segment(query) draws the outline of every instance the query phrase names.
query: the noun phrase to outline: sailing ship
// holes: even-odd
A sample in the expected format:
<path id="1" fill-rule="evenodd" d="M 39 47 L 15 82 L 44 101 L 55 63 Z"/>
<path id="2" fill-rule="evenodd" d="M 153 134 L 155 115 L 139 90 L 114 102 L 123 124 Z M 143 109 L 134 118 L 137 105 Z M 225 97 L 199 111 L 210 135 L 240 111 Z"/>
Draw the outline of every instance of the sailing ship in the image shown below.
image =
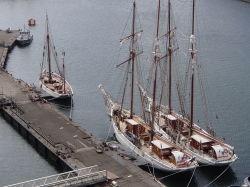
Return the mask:
<path id="1" fill-rule="evenodd" d="M 41 66 L 40 81 L 40 85 L 42 89 L 53 97 L 56 98 L 71 98 L 73 95 L 73 91 L 70 85 L 66 79 L 65 65 L 64 62 L 65 56 L 65 52 L 66 51 L 62 50 L 62 68 L 60 68 L 57 58 L 57 54 L 55 50 L 55 47 L 53 43 L 52 37 L 50 33 L 49 26 L 48 17 L 46 14 L 46 27 L 45 42 L 43 56 L 43 60 Z M 52 72 L 51 57 L 53 55 L 56 65 L 58 73 Z M 45 64 L 46 62 L 48 66 L 46 69 Z"/>
<path id="2" fill-rule="evenodd" d="M 174 143 L 190 153 L 196 157 L 198 163 L 202 164 L 218 166 L 224 165 L 228 165 L 232 163 L 238 159 L 235 153 L 234 147 L 227 144 L 221 140 L 215 137 L 216 133 L 212 129 L 210 120 L 208 123 L 208 129 L 207 131 L 203 129 L 199 126 L 194 123 L 194 88 L 195 84 L 194 75 L 199 69 L 194 67 L 200 66 L 197 63 L 197 58 L 196 51 L 197 53 L 194 31 L 194 24 L 195 0 L 193 0 L 192 17 L 192 32 L 190 38 L 190 57 L 189 66 L 191 70 L 191 91 L 189 102 L 190 100 L 190 115 L 188 116 L 184 108 L 183 99 L 180 95 L 180 98 L 181 114 L 173 110 L 171 100 L 172 90 L 171 86 L 172 66 L 172 54 L 174 50 L 172 44 L 171 37 L 169 37 L 168 47 L 167 47 L 169 51 L 168 55 L 169 59 L 169 75 L 168 82 L 169 80 L 168 91 L 168 105 L 165 105 L 160 102 L 156 103 L 154 101 L 154 97 L 149 96 L 148 92 L 144 89 L 140 83 L 138 83 L 139 89 L 145 100 L 146 106 L 149 113 L 155 113 L 156 119 L 153 119 L 157 126 L 156 130 L 163 134 L 164 138 L 170 140 Z M 169 30 L 170 28 L 170 16 L 169 18 Z M 179 91 L 180 87 L 176 90 Z"/>
<path id="3" fill-rule="evenodd" d="M 198 166 L 198 164 L 193 156 L 171 142 L 163 138 L 161 134 L 156 132 L 153 125 L 148 124 L 140 117 L 134 113 L 134 92 L 135 67 L 135 62 L 138 57 L 142 52 L 137 45 L 137 41 L 143 31 L 135 31 L 135 25 L 136 5 L 134 1 L 133 6 L 132 31 L 130 35 L 122 39 L 121 42 L 125 42 L 127 40 L 131 40 L 130 46 L 129 59 L 123 62 L 116 66 L 117 67 L 122 65 L 127 64 L 127 68 L 125 82 L 125 86 L 121 102 L 115 102 L 108 93 L 104 89 L 104 87 L 101 83 L 99 86 L 104 97 L 105 103 L 107 107 L 110 114 L 111 124 L 113 127 L 116 138 L 122 145 L 129 149 L 134 156 L 138 157 L 154 168 L 164 171 L 173 172 L 188 170 L 193 169 Z M 129 109 L 125 109 L 124 104 L 125 92 L 127 84 L 130 84 L 131 88 L 130 93 L 130 105 Z M 131 78 L 131 83 L 127 83 L 129 74 Z M 159 2 L 159 8 L 160 6 L 160 0 Z M 159 24 L 156 25 L 159 27 Z"/>

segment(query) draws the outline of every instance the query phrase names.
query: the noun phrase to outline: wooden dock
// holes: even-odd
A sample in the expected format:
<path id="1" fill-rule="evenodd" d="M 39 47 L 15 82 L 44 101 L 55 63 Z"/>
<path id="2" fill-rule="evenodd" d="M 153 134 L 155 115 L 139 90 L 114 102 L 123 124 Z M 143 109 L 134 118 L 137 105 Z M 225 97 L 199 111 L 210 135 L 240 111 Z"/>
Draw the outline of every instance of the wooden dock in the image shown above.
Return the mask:
<path id="1" fill-rule="evenodd" d="M 45 157 L 52 161 L 55 164 L 61 165 L 64 171 L 68 171 L 96 165 L 102 170 L 108 170 L 108 182 L 116 181 L 120 184 L 124 184 L 128 182 L 128 176 L 133 176 L 129 178 L 129 185 L 139 187 L 153 187 L 164 186 L 155 181 L 153 176 L 139 168 L 130 160 L 125 160 L 113 150 L 107 148 L 103 153 L 97 153 L 95 146 L 103 143 L 102 141 L 80 126 L 56 109 L 44 99 L 40 98 L 39 93 L 34 90 L 26 83 L 19 79 L 15 78 L 1 67 L 0 72 L 0 94 L 1 116 L 29 142 L 34 147 Z M 11 43 L 14 37 L 9 37 L 9 41 L 5 39 L 5 43 Z M 0 43 L 3 39 L 1 38 L 7 36 L 0 33 Z M 0 51 L 4 51 L 5 45 L 0 47 Z M 2 52 L 0 58 L 1 60 L 4 54 L 6 57 L 6 53 Z M 104 186 L 108 186 L 106 182 L 101 185 Z"/>

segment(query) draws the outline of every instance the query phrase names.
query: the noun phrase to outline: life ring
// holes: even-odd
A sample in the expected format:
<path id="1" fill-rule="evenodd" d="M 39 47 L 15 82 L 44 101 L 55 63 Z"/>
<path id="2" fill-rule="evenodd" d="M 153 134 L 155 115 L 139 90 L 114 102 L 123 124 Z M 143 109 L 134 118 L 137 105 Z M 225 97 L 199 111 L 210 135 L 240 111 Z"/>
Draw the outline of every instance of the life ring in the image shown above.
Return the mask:
<path id="1" fill-rule="evenodd" d="M 228 150 L 226 149 L 224 149 L 224 153 L 228 153 Z"/>

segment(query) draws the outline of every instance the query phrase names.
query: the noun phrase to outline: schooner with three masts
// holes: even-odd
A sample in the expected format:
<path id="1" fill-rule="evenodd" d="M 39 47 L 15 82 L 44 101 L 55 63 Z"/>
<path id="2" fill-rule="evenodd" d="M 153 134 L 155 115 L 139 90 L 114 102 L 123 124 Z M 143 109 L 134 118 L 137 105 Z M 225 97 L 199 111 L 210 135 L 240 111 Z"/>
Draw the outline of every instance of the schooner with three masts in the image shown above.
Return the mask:
<path id="1" fill-rule="evenodd" d="M 193 0 L 192 7 L 192 30 L 191 35 L 189 39 L 190 43 L 190 57 L 189 66 L 187 72 L 191 72 L 190 81 L 191 79 L 190 96 L 190 115 L 188 116 L 186 111 L 183 105 L 184 102 L 183 97 L 180 92 L 180 85 L 181 84 L 177 83 L 177 91 L 179 94 L 179 100 L 181 108 L 181 115 L 172 109 L 172 102 L 171 104 L 172 96 L 172 52 L 178 48 L 173 49 L 172 42 L 169 34 L 169 40 L 167 48 L 168 50 L 169 63 L 168 96 L 168 105 L 161 104 L 161 102 L 155 103 L 154 90 L 152 99 L 148 94 L 139 83 L 138 85 L 140 90 L 147 104 L 150 112 L 153 116 L 152 123 L 157 125 L 156 131 L 161 132 L 166 139 L 171 141 L 184 149 L 196 157 L 197 161 L 202 164 L 212 165 L 217 166 L 223 165 L 227 165 L 237 160 L 239 158 L 236 155 L 233 147 L 229 145 L 215 137 L 215 133 L 211 127 L 210 122 L 208 122 L 208 131 L 203 130 L 203 129 L 194 123 L 194 100 L 195 72 L 199 70 L 199 64 L 197 64 L 197 57 L 196 42 L 194 33 L 195 29 L 194 25 L 195 19 L 195 0 Z M 170 31 L 170 17 L 169 15 L 169 33 Z M 205 97 L 205 93 L 203 92 L 203 97 Z M 155 120 L 154 116 L 158 116 Z M 169 1 L 169 8 L 170 6 L 170 0 Z M 170 15 L 170 9 L 169 12 Z"/>

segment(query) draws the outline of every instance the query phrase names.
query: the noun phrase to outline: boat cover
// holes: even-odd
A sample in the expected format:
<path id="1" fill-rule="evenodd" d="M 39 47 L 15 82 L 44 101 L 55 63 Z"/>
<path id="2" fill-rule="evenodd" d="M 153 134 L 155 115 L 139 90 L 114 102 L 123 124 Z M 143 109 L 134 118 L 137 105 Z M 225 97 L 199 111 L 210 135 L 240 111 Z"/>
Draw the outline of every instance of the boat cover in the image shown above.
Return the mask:
<path id="1" fill-rule="evenodd" d="M 137 125 L 139 124 L 132 119 L 126 119 L 127 122 L 132 125 Z"/>
<path id="2" fill-rule="evenodd" d="M 163 118 L 166 118 L 173 121 L 178 119 L 176 118 L 172 115 L 168 114 L 169 115 L 161 115 L 165 117 Z"/>
<path id="3" fill-rule="evenodd" d="M 166 143 L 159 140 L 155 140 L 150 143 L 154 144 L 157 148 L 162 149 L 170 148 L 174 147 Z"/>
<path id="4" fill-rule="evenodd" d="M 192 138 L 198 142 L 205 143 L 212 142 L 212 140 L 210 140 L 204 137 L 197 134 L 193 135 L 190 137 Z"/>
<path id="5" fill-rule="evenodd" d="M 215 146 L 211 146 L 214 150 L 215 151 L 217 156 L 222 156 L 224 153 L 224 147 L 223 147 L 220 145 L 213 145 Z"/>
<path id="6" fill-rule="evenodd" d="M 172 151 L 173 156 L 174 156 L 177 163 L 182 161 L 182 159 L 184 155 L 184 153 L 179 151 Z"/>

